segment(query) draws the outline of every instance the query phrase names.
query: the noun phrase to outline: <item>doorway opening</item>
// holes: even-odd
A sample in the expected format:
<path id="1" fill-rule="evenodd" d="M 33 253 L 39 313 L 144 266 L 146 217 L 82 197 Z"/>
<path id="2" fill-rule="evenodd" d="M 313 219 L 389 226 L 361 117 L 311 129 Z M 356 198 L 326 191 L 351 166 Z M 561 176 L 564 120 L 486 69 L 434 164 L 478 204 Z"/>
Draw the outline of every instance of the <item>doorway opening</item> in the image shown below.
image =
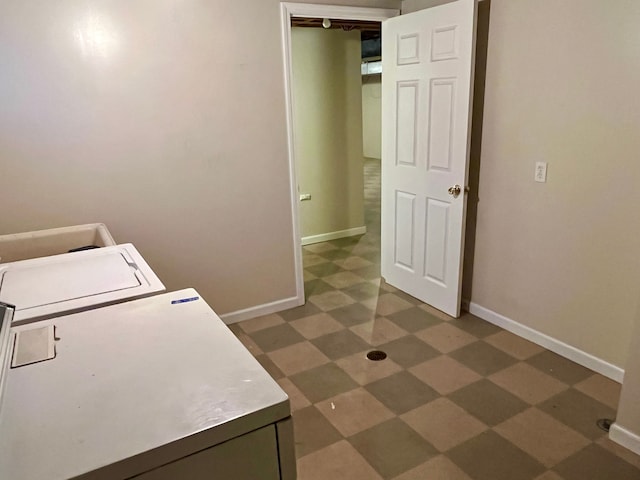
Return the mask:
<path id="1" fill-rule="evenodd" d="M 285 81 L 286 93 L 289 159 L 291 186 L 291 196 L 295 253 L 296 275 L 296 294 L 300 306 L 305 302 L 302 239 L 300 195 L 308 195 L 304 192 L 298 191 L 298 182 L 299 176 L 296 166 L 296 160 L 295 143 L 298 133 L 294 131 L 294 112 L 296 99 L 294 94 L 293 71 L 292 24 L 303 22 L 319 22 L 320 26 L 325 19 L 330 19 L 333 23 L 338 25 L 343 21 L 347 21 L 353 24 L 357 22 L 380 22 L 398 15 L 400 10 L 320 5 L 282 3 L 282 25 L 285 66 Z M 350 242 L 349 238 L 360 238 L 358 237 L 344 237 L 343 242 Z M 333 255 L 345 255 L 337 253 Z"/>
<path id="2" fill-rule="evenodd" d="M 297 182 L 300 196 L 299 210 L 303 258 L 305 299 L 331 290 L 371 281 L 379 281 L 380 276 L 381 124 L 381 22 L 307 18 L 293 18 L 292 23 L 294 117 Z"/>

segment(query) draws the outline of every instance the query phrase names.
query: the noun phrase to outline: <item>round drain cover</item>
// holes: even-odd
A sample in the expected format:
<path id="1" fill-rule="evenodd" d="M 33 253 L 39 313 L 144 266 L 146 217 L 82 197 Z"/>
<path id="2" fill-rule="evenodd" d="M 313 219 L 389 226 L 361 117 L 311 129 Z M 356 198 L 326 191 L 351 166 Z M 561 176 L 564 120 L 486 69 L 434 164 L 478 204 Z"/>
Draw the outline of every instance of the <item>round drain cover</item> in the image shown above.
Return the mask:
<path id="1" fill-rule="evenodd" d="M 596 423 L 599 428 L 607 432 L 609 432 L 611 426 L 613 422 L 613 420 L 605 418 L 601 419 L 598 419 Z"/>
<path id="2" fill-rule="evenodd" d="M 385 352 L 378 350 L 375 350 L 368 352 L 366 356 L 370 360 L 375 361 L 379 361 L 383 360 L 387 358 L 387 354 Z"/>

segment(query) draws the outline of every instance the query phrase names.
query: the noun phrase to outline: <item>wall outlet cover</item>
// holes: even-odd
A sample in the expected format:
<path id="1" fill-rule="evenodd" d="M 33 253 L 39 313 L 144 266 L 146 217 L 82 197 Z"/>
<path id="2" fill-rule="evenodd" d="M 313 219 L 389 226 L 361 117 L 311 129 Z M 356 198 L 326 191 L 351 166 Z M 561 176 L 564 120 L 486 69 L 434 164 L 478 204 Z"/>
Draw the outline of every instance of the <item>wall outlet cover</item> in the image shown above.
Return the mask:
<path id="1" fill-rule="evenodd" d="M 547 174 L 547 162 L 536 162 L 535 169 L 534 180 L 537 182 L 544 183 L 546 182 Z"/>

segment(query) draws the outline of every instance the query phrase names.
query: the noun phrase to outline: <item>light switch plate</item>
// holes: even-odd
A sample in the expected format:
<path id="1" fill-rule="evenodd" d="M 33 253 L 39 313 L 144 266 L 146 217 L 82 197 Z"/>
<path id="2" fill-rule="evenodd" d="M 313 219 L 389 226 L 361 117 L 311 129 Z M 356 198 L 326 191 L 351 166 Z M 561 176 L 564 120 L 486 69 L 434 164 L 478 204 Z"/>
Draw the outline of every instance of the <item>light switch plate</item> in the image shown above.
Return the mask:
<path id="1" fill-rule="evenodd" d="M 545 183 L 546 183 L 547 175 L 547 162 L 537 162 L 536 161 L 534 178 L 536 182 Z"/>

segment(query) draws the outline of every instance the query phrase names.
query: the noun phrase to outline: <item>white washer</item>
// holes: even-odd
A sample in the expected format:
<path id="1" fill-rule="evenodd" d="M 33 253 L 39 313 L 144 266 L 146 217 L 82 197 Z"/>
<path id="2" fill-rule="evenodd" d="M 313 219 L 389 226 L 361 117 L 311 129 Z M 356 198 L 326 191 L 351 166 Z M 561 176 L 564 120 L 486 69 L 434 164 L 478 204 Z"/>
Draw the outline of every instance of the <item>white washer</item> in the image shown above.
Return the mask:
<path id="1" fill-rule="evenodd" d="M 14 325 L 26 323 L 151 295 L 165 290 L 165 287 L 132 244 L 121 245 L 0 264 L 0 302 L 15 305 Z"/>
<path id="2" fill-rule="evenodd" d="M 8 369 L 0 415 L 0 478 L 15 480 L 110 479 L 166 480 L 184 478 L 199 480 L 215 478 L 230 480 L 291 480 L 296 478 L 292 427 L 288 397 L 193 288 L 11 328 L 12 341 L 16 344 L 15 335 L 55 327 L 55 358 Z"/>

